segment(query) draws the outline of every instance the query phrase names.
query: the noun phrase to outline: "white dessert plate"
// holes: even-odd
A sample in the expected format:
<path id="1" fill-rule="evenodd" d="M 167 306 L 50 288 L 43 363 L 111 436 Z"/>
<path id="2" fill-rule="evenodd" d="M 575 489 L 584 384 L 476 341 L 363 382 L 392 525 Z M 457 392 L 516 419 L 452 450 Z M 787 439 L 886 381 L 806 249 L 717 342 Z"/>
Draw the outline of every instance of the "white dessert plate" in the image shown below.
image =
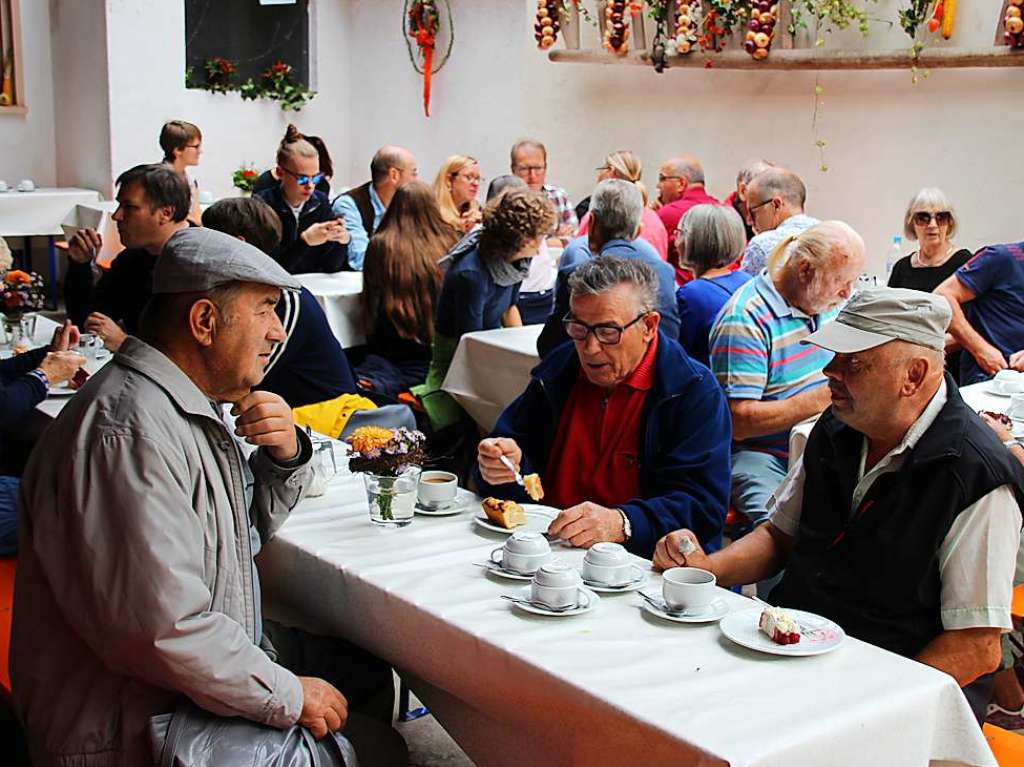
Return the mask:
<path id="1" fill-rule="evenodd" d="M 527 520 L 525 524 L 511 529 L 505 528 L 490 521 L 481 509 L 476 512 L 473 518 L 474 523 L 485 529 L 502 534 L 508 535 L 517 530 L 524 530 L 545 533 L 552 520 L 557 516 L 558 510 L 550 507 L 534 504 L 522 504 Z"/>
<path id="2" fill-rule="evenodd" d="M 729 613 L 729 608 L 723 599 L 715 599 L 707 606 L 698 610 L 690 611 L 679 614 L 671 614 L 664 609 L 664 604 L 659 596 L 647 595 L 662 605 L 661 609 L 645 600 L 642 601 L 642 608 L 651 615 L 666 620 L 681 623 L 706 623 L 718 621 Z"/>
<path id="3" fill-rule="evenodd" d="M 589 588 L 596 592 L 605 593 L 623 593 L 636 591 L 642 588 L 646 584 L 648 577 L 648 571 L 638 564 L 634 563 L 631 566 L 631 578 L 627 583 L 620 585 L 613 586 L 593 581 L 584 580 L 584 584 Z"/>
<path id="4" fill-rule="evenodd" d="M 73 395 L 78 391 L 65 384 L 54 387 L 49 387 L 47 393 L 49 397 L 68 397 Z"/>
<path id="5" fill-rule="evenodd" d="M 785 610 L 801 625 L 801 639 L 797 644 L 783 645 L 775 643 L 757 627 L 763 608 L 759 608 L 729 613 L 719 624 L 723 634 L 732 641 L 746 648 L 769 654 L 788 656 L 809 656 L 827 653 L 839 647 L 846 638 L 846 634 L 838 624 L 815 614 L 799 610 Z"/>
<path id="6" fill-rule="evenodd" d="M 542 616 L 563 617 L 586 613 L 594 609 L 599 601 L 598 595 L 586 587 L 579 587 L 579 605 L 573 609 L 562 611 L 554 611 L 532 604 L 526 604 L 522 602 L 513 602 L 513 606 L 526 612 Z M 519 599 L 531 600 L 531 594 L 532 586 L 527 586 L 512 595 Z"/>

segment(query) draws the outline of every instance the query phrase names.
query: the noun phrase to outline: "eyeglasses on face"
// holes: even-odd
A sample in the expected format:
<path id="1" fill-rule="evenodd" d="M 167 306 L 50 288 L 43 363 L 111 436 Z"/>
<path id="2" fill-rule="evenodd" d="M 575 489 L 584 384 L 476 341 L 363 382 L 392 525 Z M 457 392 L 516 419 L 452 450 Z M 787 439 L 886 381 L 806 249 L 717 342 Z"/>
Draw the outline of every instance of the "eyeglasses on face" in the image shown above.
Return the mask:
<path id="1" fill-rule="evenodd" d="M 301 186 L 312 185 L 318 184 L 326 175 L 322 173 L 318 173 L 312 176 L 303 174 L 299 174 L 289 169 L 282 166 L 282 170 L 295 178 L 297 183 Z"/>
<path id="2" fill-rule="evenodd" d="M 681 180 L 683 176 L 675 175 L 667 175 L 659 173 L 658 179 L 659 183 L 661 183 L 670 180 Z"/>
<path id="3" fill-rule="evenodd" d="M 201 147 L 201 143 L 195 143 L 193 144 L 186 144 L 184 148 L 189 149 L 189 148 L 196 149 L 200 148 Z"/>
<path id="4" fill-rule="evenodd" d="M 748 212 L 752 215 L 754 211 L 760 208 L 773 202 L 773 198 L 769 198 L 769 199 L 765 201 L 752 206 L 748 204 L 747 208 Z"/>
<path id="5" fill-rule="evenodd" d="M 517 165 L 514 171 L 518 174 L 522 174 L 529 175 L 539 173 L 546 171 L 546 165 Z"/>
<path id="6" fill-rule="evenodd" d="M 593 333 L 598 343 L 604 346 L 618 345 L 624 332 L 642 319 L 647 316 L 648 312 L 642 312 L 633 320 L 624 326 L 613 323 L 601 323 L 590 325 L 575 319 L 569 313 L 562 319 L 563 326 L 567 334 L 573 341 L 584 342 L 589 334 Z"/>
<path id="7" fill-rule="evenodd" d="M 913 216 L 913 220 L 916 225 L 923 226 L 929 225 L 933 217 L 937 225 L 941 226 L 945 225 L 948 226 L 952 221 L 952 215 L 950 211 L 939 211 L 934 213 L 927 211 L 916 211 Z"/>
<path id="8" fill-rule="evenodd" d="M 471 183 L 482 183 L 485 179 L 478 173 L 455 172 L 451 174 L 452 179 L 459 178 Z"/>

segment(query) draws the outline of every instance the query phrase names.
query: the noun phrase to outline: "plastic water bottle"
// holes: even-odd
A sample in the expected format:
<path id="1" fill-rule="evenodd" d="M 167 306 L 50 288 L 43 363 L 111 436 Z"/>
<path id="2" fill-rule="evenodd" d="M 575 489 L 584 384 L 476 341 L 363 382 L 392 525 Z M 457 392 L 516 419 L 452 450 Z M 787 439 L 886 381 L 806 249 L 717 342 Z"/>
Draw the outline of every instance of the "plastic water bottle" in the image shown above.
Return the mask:
<path id="1" fill-rule="evenodd" d="M 903 257 L 902 250 L 902 235 L 894 235 L 892 238 L 892 245 L 889 250 L 885 265 L 885 276 L 887 285 L 890 276 L 897 262 Z"/>

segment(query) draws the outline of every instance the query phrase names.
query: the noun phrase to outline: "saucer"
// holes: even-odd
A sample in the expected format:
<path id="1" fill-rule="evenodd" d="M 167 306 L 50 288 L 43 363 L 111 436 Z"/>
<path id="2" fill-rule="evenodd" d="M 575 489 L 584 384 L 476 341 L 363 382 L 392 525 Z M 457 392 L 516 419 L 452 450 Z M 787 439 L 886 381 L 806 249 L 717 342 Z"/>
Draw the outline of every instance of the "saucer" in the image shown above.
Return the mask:
<path id="1" fill-rule="evenodd" d="M 761 631 L 758 626 L 762 608 L 732 612 L 719 624 L 723 634 L 732 641 L 746 648 L 769 654 L 787 656 L 809 656 L 822 654 L 834 650 L 842 644 L 846 637 L 845 633 L 840 626 L 829 620 L 815 614 L 795 609 L 786 611 L 801 625 L 801 640 L 795 644 L 785 645 L 777 644 Z"/>
<path id="2" fill-rule="evenodd" d="M 579 604 L 573 609 L 562 611 L 554 611 L 529 604 L 513 603 L 514 607 L 533 614 L 554 617 L 562 617 L 582 614 L 593 610 L 599 601 L 599 596 L 585 586 L 580 586 L 579 591 Z M 515 597 L 528 600 L 532 599 L 531 591 L 533 586 L 527 586 L 514 594 Z"/>
<path id="3" fill-rule="evenodd" d="M 52 386 L 47 389 L 47 397 L 69 397 L 77 393 L 77 389 L 73 389 L 65 384 L 64 385 Z"/>
<path id="4" fill-rule="evenodd" d="M 632 575 L 631 580 L 624 584 L 612 586 L 593 581 L 584 580 L 585 586 L 596 592 L 605 593 L 625 593 L 639 590 L 646 584 L 648 575 L 647 571 L 642 567 L 635 563 L 631 563 Z"/>
<path id="5" fill-rule="evenodd" d="M 708 606 L 692 612 L 685 612 L 681 615 L 670 615 L 662 609 L 657 608 L 645 600 L 642 601 L 642 608 L 651 615 L 665 620 L 682 623 L 700 623 L 717 622 L 729 613 L 729 609 L 723 599 L 717 597 Z M 663 604 L 659 596 L 648 595 Z"/>
<path id="6" fill-rule="evenodd" d="M 477 564 L 489 573 L 499 577 L 511 580 L 524 581 L 532 581 L 533 574 L 525 574 L 504 568 L 500 563 L 493 562 L 481 562 Z"/>
<path id="7" fill-rule="evenodd" d="M 490 521 L 482 510 L 477 512 L 473 518 L 473 522 L 481 528 L 505 535 L 509 535 L 518 530 L 522 530 L 546 533 L 548 527 L 557 514 L 557 510 L 553 508 L 531 504 L 524 504 L 523 508 L 527 519 L 526 523 L 510 529 L 505 528 Z"/>
<path id="8" fill-rule="evenodd" d="M 428 508 L 423 506 L 417 501 L 414 506 L 414 513 L 418 515 L 425 516 L 442 517 L 455 515 L 461 513 L 469 508 L 475 501 L 471 493 L 465 492 L 465 496 L 461 490 L 455 500 L 447 502 L 435 508 Z"/>

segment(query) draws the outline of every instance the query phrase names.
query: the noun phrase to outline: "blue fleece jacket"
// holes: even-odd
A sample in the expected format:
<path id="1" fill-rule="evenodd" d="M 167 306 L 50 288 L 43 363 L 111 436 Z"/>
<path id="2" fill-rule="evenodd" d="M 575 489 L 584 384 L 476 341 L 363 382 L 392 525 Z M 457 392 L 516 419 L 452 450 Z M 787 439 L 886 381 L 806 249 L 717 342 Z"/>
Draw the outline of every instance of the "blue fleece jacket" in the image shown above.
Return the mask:
<path id="1" fill-rule="evenodd" d="M 729 499 L 731 476 L 731 420 L 725 397 L 710 370 L 689 358 L 677 342 L 660 333 L 655 363 L 655 382 L 647 396 L 641 418 L 640 495 L 619 506 L 631 522 L 632 536 L 625 546 L 635 554 L 651 558 L 657 541 L 667 533 L 684 527 L 694 531 L 707 552 L 719 549 Z M 490 436 L 513 438 L 523 451 L 522 473 L 545 472 L 562 411 L 581 369 L 573 343 L 558 346 L 531 372 L 531 380 L 524 392 L 504 410 Z M 528 501 L 523 489 L 514 484 L 492 486 L 483 481 L 477 468 L 476 477 L 481 493 L 509 499 Z"/>

